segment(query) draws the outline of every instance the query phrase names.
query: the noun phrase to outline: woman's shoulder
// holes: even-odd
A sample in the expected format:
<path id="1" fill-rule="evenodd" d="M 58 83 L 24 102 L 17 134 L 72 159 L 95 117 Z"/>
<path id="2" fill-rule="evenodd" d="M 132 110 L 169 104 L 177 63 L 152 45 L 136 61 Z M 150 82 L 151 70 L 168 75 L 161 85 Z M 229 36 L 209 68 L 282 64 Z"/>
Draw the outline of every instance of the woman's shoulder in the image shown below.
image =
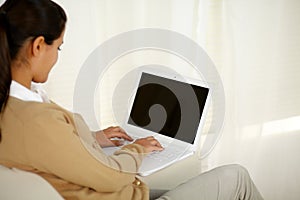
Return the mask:
<path id="1" fill-rule="evenodd" d="M 29 101 L 24 101 L 14 97 L 9 97 L 6 107 L 4 111 L 3 116 L 9 115 L 13 115 L 18 118 L 33 119 L 33 118 L 46 116 L 53 115 L 58 115 L 71 117 L 71 113 L 58 105 L 54 103 L 45 103 Z"/>

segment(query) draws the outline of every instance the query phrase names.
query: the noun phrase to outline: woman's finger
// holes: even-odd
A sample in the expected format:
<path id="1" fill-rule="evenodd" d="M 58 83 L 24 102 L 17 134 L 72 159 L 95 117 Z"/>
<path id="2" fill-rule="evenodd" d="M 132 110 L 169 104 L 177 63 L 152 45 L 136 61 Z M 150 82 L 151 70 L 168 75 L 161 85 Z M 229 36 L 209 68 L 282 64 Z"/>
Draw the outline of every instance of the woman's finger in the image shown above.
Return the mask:
<path id="1" fill-rule="evenodd" d="M 108 139 L 110 139 L 116 137 L 124 139 L 129 141 L 133 141 L 133 140 L 121 127 L 117 126 L 112 126 L 110 127 L 109 127 L 103 130 L 104 133 Z"/>
<path id="2" fill-rule="evenodd" d="M 161 144 L 160 144 L 158 140 L 154 139 L 153 138 L 150 142 L 153 146 L 157 146 L 158 147 L 163 148 Z"/>
<path id="3" fill-rule="evenodd" d="M 124 144 L 124 141 L 122 140 L 111 140 L 111 142 L 112 142 L 114 146 L 120 146 Z"/>
<path id="4" fill-rule="evenodd" d="M 133 140 L 130 136 L 123 132 L 116 131 L 112 131 L 110 132 L 106 132 L 105 135 L 106 135 L 108 139 L 114 138 L 118 138 L 123 139 L 130 141 L 134 141 Z"/>

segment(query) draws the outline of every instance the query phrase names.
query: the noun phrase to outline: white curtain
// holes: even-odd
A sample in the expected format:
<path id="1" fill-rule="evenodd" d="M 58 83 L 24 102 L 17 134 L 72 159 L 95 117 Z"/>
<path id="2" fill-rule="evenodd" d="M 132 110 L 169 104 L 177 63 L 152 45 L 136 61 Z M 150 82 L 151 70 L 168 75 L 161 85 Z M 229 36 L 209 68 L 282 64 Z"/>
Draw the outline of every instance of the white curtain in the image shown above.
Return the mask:
<path id="1" fill-rule="evenodd" d="M 200 9 L 206 9 L 208 13 L 206 46 L 209 54 L 214 60 L 222 77 L 226 95 L 226 118 L 222 137 L 213 152 L 205 159 L 208 168 L 227 163 L 239 163 L 247 167 L 266 199 L 300 199 L 300 193 L 297 189 L 300 183 L 300 160 L 298 155 L 300 138 L 300 67 L 300 2 L 291 0 L 261 1 L 257 0 L 251 1 L 238 1 L 234 0 L 220 1 L 206 1 L 205 7 Z"/>
<path id="2" fill-rule="evenodd" d="M 143 178 L 151 187 L 164 189 L 172 187 L 201 172 L 223 164 L 234 163 L 240 163 L 248 169 L 259 189 L 267 200 L 280 200 L 284 199 L 295 200 L 300 198 L 298 187 L 300 183 L 300 159 L 298 155 L 300 151 L 300 50 L 300 0 L 255 0 L 249 1 L 227 0 L 150 0 L 97 0 L 79 1 L 55 0 L 66 9 L 69 18 L 65 39 L 59 62 L 52 72 L 46 87 L 47 91 L 54 101 L 69 109 L 73 107 L 73 92 L 76 79 L 81 66 L 90 53 L 104 41 L 115 35 L 123 32 L 146 27 L 168 29 L 179 32 L 194 40 L 205 49 L 214 62 L 223 81 L 226 98 L 226 114 L 221 137 L 209 155 L 204 158 L 200 162 L 198 158 L 189 159 L 149 177 Z M 185 62 L 174 56 L 166 53 L 154 51 L 133 53 L 115 62 L 103 83 L 99 88 L 105 90 L 107 95 L 100 97 L 104 107 L 99 114 L 99 119 L 105 125 L 114 124 L 110 101 L 112 96 L 115 83 L 126 72 L 118 70 L 118 66 L 139 66 L 143 64 L 155 63 L 170 66 L 188 66 Z"/>

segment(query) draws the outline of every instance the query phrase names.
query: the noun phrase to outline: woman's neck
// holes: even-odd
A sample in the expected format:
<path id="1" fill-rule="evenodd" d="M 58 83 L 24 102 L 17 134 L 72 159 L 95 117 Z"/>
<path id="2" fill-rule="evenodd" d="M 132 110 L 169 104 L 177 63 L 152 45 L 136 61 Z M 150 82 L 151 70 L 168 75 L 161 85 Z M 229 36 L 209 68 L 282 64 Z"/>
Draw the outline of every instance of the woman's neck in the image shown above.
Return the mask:
<path id="1" fill-rule="evenodd" d="M 31 88 L 32 76 L 31 72 L 28 66 L 19 62 L 12 62 L 11 68 L 12 80 L 16 81 L 17 82 L 25 87 L 29 89 Z"/>

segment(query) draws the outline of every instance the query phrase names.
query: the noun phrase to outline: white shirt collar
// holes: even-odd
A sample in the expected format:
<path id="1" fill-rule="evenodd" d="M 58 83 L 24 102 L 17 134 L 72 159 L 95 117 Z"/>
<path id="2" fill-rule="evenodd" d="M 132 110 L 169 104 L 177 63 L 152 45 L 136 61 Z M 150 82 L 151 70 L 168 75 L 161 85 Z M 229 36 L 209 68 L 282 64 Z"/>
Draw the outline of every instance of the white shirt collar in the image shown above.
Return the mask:
<path id="1" fill-rule="evenodd" d="M 20 99 L 24 101 L 44 102 L 49 102 L 48 98 L 43 97 L 40 93 L 41 90 L 44 94 L 47 94 L 42 90 L 40 85 L 32 83 L 31 90 L 30 90 L 17 82 L 13 80 L 10 87 L 10 96 Z"/>

